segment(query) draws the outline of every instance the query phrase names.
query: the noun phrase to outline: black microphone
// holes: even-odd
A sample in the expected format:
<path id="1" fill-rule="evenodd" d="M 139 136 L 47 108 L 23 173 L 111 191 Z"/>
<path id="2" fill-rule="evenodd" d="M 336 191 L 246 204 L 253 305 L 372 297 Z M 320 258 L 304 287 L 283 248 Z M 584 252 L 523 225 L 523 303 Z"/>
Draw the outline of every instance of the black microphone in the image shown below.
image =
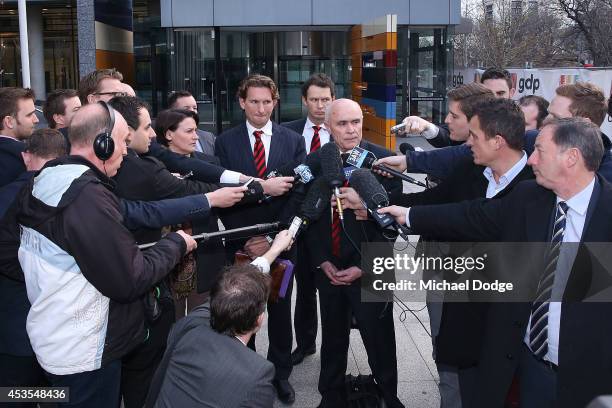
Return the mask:
<path id="1" fill-rule="evenodd" d="M 266 176 L 266 180 L 275 177 L 294 177 L 294 183 L 309 184 L 314 178 L 313 174 L 309 166 L 301 164 L 294 168 L 292 163 L 286 165 L 272 171 Z"/>
<path id="2" fill-rule="evenodd" d="M 320 148 L 320 157 L 322 176 L 328 183 L 328 184 L 333 190 L 336 199 L 338 214 L 342 225 L 344 222 L 343 210 L 339 196 L 340 193 L 339 188 L 343 185 L 345 178 L 342 166 L 342 159 L 338 148 L 335 143 L 327 143 Z"/>
<path id="3" fill-rule="evenodd" d="M 313 183 L 304 199 L 297 215 L 293 219 L 288 229 L 294 238 L 298 235 L 313 222 L 320 218 L 327 206 L 331 198 L 331 190 L 328 185 L 326 180 L 322 178 L 318 178 Z"/>
<path id="4" fill-rule="evenodd" d="M 277 221 L 278 222 L 257 224 L 250 226 L 232 229 L 209 233 L 204 233 L 196 235 L 192 235 L 192 238 L 198 241 L 208 241 L 214 239 L 221 239 L 223 238 L 229 240 L 241 239 L 250 237 L 279 231 L 281 227 L 281 223 Z M 142 244 L 137 246 L 141 249 L 145 249 L 154 246 L 157 242 Z"/>
<path id="5" fill-rule="evenodd" d="M 393 227 L 404 239 L 408 239 L 405 229 L 400 224 L 396 222 L 394 218 L 387 214 L 380 214 L 376 211 L 381 208 L 389 206 L 389 198 L 387 192 L 372 173 L 369 170 L 361 168 L 354 171 L 351 176 L 351 185 L 360 196 L 368 212 L 381 228 L 385 228 L 389 226 Z"/>
<path id="6" fill-rule="evenodd" d="M 400 144 L 399 149 L 401 153 L 405 155 L 407 151 L 411 151 L 411 152 L 415 151 L 415 148 L 409 143 L 405 143 L 407 142 Z"/>
<path id="7" fill-rule="evenodd" d="M 351 151 L 347 160 L 347 163 L 358 168 L 363 168 L 383 171 L 410 183 L 427 188 L 425 184 L 405 174 L 401 173 L 383 165 L 373 165 L 377 158 L 372 152 L 357 146 Z"/>

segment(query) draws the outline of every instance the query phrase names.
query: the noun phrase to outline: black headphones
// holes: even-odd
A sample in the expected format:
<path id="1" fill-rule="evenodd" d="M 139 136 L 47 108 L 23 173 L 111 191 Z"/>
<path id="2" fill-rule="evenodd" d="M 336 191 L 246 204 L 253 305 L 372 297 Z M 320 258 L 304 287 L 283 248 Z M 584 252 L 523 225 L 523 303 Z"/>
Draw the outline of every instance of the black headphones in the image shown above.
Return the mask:
<path id="1" fill-rule="evenodd" d="M 104 101 L 97 102 L 104 107 L 107 111 L 109 115 L 110 122 L 108 127 L 104 131 L 96 136 L 94 140 L 93 147 L 96 157 L 103 161 L 107 161 L 113 155 L 115 147 L 115 143 L 111 136 L 114 126 L 115 120 L 114 109 Z"/>

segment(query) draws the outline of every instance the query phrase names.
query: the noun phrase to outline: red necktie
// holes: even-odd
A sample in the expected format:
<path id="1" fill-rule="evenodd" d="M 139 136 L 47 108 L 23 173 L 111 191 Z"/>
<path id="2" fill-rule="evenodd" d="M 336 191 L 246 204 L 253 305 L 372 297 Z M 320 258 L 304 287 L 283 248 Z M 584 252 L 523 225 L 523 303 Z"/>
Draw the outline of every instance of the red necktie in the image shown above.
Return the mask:
<path id="1" fill-rule="evenodd" d="M 340 255 L 341 228 L 341 225 L 338 211 L 337 209 L 333 211 L 333 217 L 331 230 L 332 246 L 332 254 L 339 259 Z M 343 187 L 348 187 L 348 182 L 346 179 L 343 184 Z"/>
<path id="2" fill-rule="evenodd" d="M 321 128 L 322 127 L 317 126 L 313 126 L 314 132 L 310 147 L 310 153 L 311 153 L 317 150 L 321 147 L 319 132 Z"/>
<path id="3" fill-rule="evenodd" d="M 261 139 L 262 131 L 257 130 L 253 132 L 255 138 L 254 151 L 254 161 L 257 174 L 258 178 L 265 178 L 266 172 L 265 148 Z"/>

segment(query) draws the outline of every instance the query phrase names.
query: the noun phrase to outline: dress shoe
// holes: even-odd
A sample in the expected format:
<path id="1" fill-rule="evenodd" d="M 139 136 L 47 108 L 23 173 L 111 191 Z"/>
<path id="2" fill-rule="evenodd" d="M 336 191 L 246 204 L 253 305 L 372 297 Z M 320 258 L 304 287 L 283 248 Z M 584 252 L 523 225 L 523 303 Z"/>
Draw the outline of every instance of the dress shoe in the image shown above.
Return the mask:
<path id="1" fill-rule="evenodd" d="M 315 353 L 316 351 L 316 347 L 314 344 L 313 346 L 305 350 L 301 349 L 302 348 L 297 348 L 292 352 L 291 356 L 291 360 L 293 365 L 299 365 L 304 359 L 307 355 L 311 355 Z"/>
<path id="2" fill-rule="evenodd" d="M 279 400 L 285 404 L 293 404 L 295 401 L 295 392 L 288 380 L 278 379 L 280 380 L 273 380 L 273 385 L 277 392 L 277 397 L 278 395 Z"/>

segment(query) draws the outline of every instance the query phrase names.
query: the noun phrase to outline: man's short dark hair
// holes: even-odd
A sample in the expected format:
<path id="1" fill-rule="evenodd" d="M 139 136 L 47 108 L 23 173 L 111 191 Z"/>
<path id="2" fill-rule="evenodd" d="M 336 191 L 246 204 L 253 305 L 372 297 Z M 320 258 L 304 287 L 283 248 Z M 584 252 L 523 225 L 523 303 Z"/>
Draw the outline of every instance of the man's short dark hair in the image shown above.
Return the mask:
<path id="1" fill-rule="evenodd" d="M 316 86 L 322 88 L 329 88 L 333 99 L 335 96 L 335 85 L 333 81 L 332 81 L 330 77 L 323 73 L 315 73 L 310 76 L 307 81 L 303 84 L 302 89 L 302 96 L 307 99 L 307 93 L 310 86 Z"/>
<path id="2" fill-rule="evenodd" d="M 228 268 L 213 286 L 211 290 L 211 327 L 217 332 L 230 335 L 243 335 L 256 328 L 258 318 L 265 310 L 270 289 L 269 276 L 264 274 L 256 267 L 250 264 L 237 264 Z"/>
<path id="3" fill-rule="evenodd" d="M 43 107 L 43 114 L 48 123 L 50 128 L 54 129 L 58 126 L 53 117 L 55 115 L 65 115 L 66 111 L 65 100 L 74 97 L 78 97 L 77 91 L 73 89 L 58 89 L 49 93 Z"/>
<path id="4" fill-rule="evenodd" d="M 237 96 L 242 99 L 247 99 L 248 89 L 252 87 L 267 88 L 270 90 L 273 100 L 279 100 L 280 96 L 278 90 L 278 88 L 275 83 L 270 77 L 258 74 L 250 75 L 241 81 L 237 91 Z"/>
<path id="5" fill-rule="evenodd" d="M 485 137 L 489 139 L 499 135 L 503 138 L 511 149 L 521 151 L 524 145 L 525 125 L 525 120 L 523 112 L 520 108 L 514 101 L 507 99 L 494 99 L 492 100 L 478 103 L 473 108 L 473 117 L 477 116 L 479 120 L 481 129 L 484 131 Z"/>
<path id="6" fill-rule="evenodd" d="M 56 158 L 64 156 L 68 153 L 68 148 L 66 140 L 62 133 L 54 129 L 44 128 L 35 130 L 29 138 L 25 142 L 24 151 L 28 152 L 36 156 L 43 158 Z"/>
<path id="7" fill-rule="evenodd" d="M 140 126 L 139 114 L 141 109 L 149 110 L 149 105 L 144 101 L 137 97 L 125 96 L 115 97 L 109 101 L 110 106 L 120 113 L 124 118 L 129 126 L 134 130 L 138 129 Z"/>
<path id="8" fill-rule="evenodd" d="M 605 118 L 607 108 L 606 99 L 604 95 L 603 90 L 594 84 L 589 82 L 578 82 L 574 84 L 568 84 L 559 86 L 555 91 L 557 95 L 565 97 L 572 101 L 569 109 L 573 116 L 587 118 L 598 126 L 602 125 Z"/>
<path id="9" fill-rule="evenodd" d="M 504 79 L 507 84 L 509 89 L 513 89 L 513 84 L 511 74 L 506 70 L 501 68 L 495 67 L 490 67 L 485 70 L 481 76 L 480 81 L 482 84 L 485 80 L 496 79 Z"/>
<path id="10" fill-rule="evenodd" d="M 183 109 L 168 109 L 159 113 L 155 122 L 156 141 L 161 144 L 168 146 L 168 141 L 165 136 L 165 135 L 168 130 L 175 131 L 183 120 L 187 118 L 193 118 L 196 123 L 196 127 L 199 122 L 199 115 L 192 111 Z"/>
<path id="11" fill-rule="evenodd" d="M 123 74 L 114 68 L 108 69 L 99 69 L 89 73 L 82 77 L 80 80 L 78 88 L 78 95 L 83 105 L 88 104 L 87 96 L 95 93 L 99 91 L 99 83 L 103 80 L 109 78 L 121 81 L 123 80 Z"/>
<path id="12" fill-rule="evenodd" d="M 449 101 L 453 101 L 458 102 L 461 110 L 466 116 L 468 120 L 472 117 L 473 106 L 482 101 L 489 101 L 495 99 L 494 93 L 482 84 L 473 82 L 474 83 L 465 84 L 450 90 L 447 94 Z"/>
<path id="13" fill-rule="evenodd" d="M 18 108 L 18 101 L 24 99 L 30 99 L 35 100 L 35 96 L 34 91 L 28 88 L 12 87 L 4 87 L 0 89 L 0 130 L 3 130 L 3 121 L 6 116 L 16 117 Z"/>
<path id="14" fill-rule="evenodd" d="M 548 110 L 549 102 L 544 98 L 540 96 L 536 95 L 525 95 L 520 98 L 518 102 L 520 106 L 528 106 L 532 104 L 535 104 L 538 110 L 537 121 L 537 129 L 541 128 L 544 120 L 548 115 Z"/>
<path id="15" fill-rule="evenodd" d="M 545 121 L 544 127 L 553 126 L 552 140 L 563 152 L 569 148 L 577 148 L 581 153 L 585 162 L 585 165 L 589 171 L 597 171 L 601 163 L 604 153 L 604 148 L 602 138 L 602 134 L 598 126 L 592 122 L 582 117 L 571 117 L 573 118 L 551 119 Z"/>
<path id="16" fill-rule="evenodd" d="M 168 97 L 167 104 L 168 102 L 168 107 L 169 109 L 180 108 L 176 106 L 175 106 L 179 98 L 187 97 L 191 97 L 193 96 L 189 91 L 185 90 L 179 90 L 171 93 Z"/>

